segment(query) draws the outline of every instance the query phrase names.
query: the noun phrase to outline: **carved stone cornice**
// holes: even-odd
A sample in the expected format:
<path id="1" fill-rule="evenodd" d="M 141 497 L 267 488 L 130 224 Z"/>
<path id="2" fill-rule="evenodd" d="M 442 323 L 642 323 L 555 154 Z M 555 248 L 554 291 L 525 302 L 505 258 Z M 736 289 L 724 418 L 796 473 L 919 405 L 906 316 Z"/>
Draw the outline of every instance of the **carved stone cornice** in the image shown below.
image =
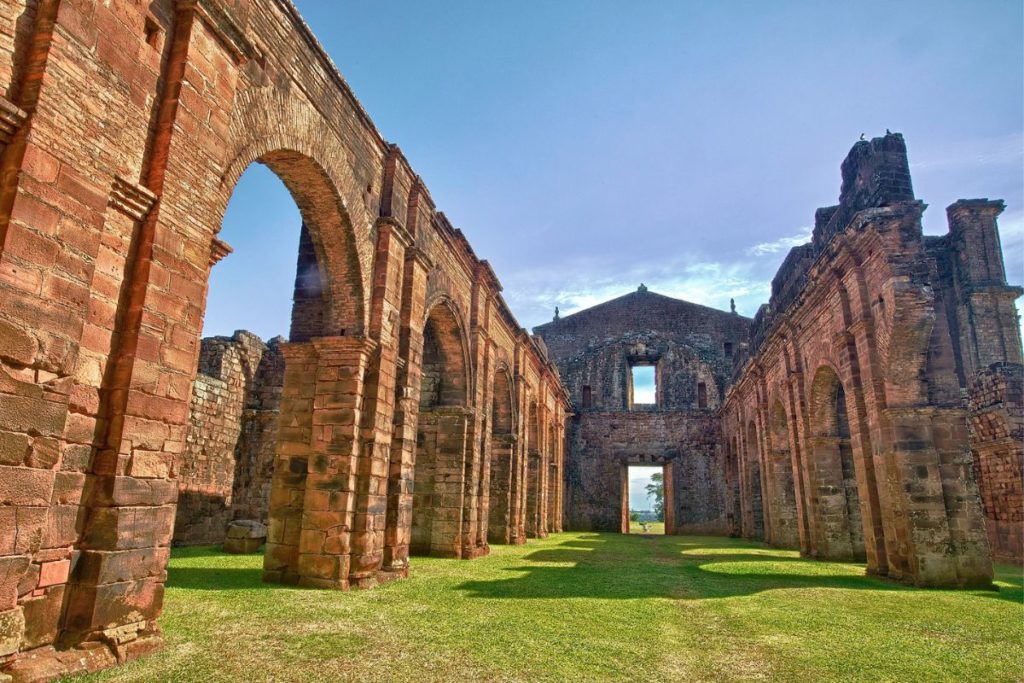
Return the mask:
<path id="1" fill-rule="evenodd" d="M 233 252 L 233 248 L 226 242 L 216 237 L 214 237 L 211 244 L 210 260 L 209 262 L 211 267 L 217 263 L 228 255 Z"/>
<path id="2" fill-rule="evenodd" d="M 157 200 L 157 196 L 149 189 L 137 183 L 132 182 L 117 174 L 114 180 L 108 200 L 108 205 L 116 209 L 136 221 L 141 221 L 150 211 Z"/>
<path id="3" fill-rule="evenodd" d="M 26 112 L 5 98 L 0 97 L 0 144 L 8 144 L 24 123 L 28 116 Z"/>

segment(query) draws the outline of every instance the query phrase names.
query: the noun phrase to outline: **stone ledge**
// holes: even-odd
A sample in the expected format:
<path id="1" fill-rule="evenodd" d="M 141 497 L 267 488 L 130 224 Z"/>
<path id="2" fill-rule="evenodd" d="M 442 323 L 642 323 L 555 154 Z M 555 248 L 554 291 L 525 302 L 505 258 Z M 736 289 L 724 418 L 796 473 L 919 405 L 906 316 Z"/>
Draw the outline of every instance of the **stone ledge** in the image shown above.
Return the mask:
<path id="1" fill-rule="evenodd" d="M 28 116 L 26 112 L 5 98 L 0 97 L 0 144 L 8 144 L 24 123 Z"/>

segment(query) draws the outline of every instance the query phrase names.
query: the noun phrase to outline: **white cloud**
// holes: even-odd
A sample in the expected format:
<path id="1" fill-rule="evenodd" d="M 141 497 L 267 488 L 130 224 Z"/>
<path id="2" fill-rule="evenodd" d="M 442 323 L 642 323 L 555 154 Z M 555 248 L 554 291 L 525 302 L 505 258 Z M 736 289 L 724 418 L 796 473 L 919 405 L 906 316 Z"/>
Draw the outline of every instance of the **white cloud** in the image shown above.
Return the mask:
<path id="1" fill-rule="evenodd" d="M 770 279 L 774 274 L 774 268 L 765 261 L 742 260 L 734 262 L 651 263 L 621 267 L 611 263 L 575 262 L 560 268 L 516 273 L 506 281 L 506 298 L 523 323 L 530 327 L 550 320 L 556 305 L 565 316 L 634 291 L 642 282 L 653 292 L 728 311 L 730 300 L 735 298 L 738 312 L 752 316 L 759 305 L 767 301 L 770 293 Z"/>
<path id="2" fill-rule="evenodd" d="M 799 232 L 791 236 L 783 237 L 773 241 L 760 243 L 751 247 L 746 250 L 746 255 L 756 256 L 760 256 L 768 254 L 773 254 L 782 251 L 787 251 L 793 247 L 807 243 L 811 238 L 813 226 L 806 226 L 801 228 Z"/>

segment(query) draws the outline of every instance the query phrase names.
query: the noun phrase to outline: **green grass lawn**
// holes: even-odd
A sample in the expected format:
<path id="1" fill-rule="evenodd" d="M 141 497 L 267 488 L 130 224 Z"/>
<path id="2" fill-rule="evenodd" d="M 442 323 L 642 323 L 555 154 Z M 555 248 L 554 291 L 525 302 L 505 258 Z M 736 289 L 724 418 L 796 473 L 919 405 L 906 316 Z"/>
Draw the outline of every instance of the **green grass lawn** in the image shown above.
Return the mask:
<path id="1" fill-rule="evenodd" d="M 665 532 L 665 523 L 654 521 L 652 522 L 647 522 L 648 531 L 644 532 L 641 522 L 630 522 L 630 534 L 636 534 L 663 535 Z"/>
<path id="2" fill-rule="evenodd" d="M 1020 680 L 1024 668 L 1024 597 L 1019 569 L 1000 567 L 998 592 L 918 590 L 863 576 L 863 566 L 802 560 L 797 553 L 733 539 L 580 533 L 565 533 L 517 547 L 493 547 L 489 557 L 471 561 L 414 558 L 412 578 L 365 591 L 339 592 L 298 589 L 260 583 L 261 556 L 231 556 L 208 548 L 175 550 L 171 559 L 162 625 L 168 645 L 161 652 L 90 678 L 95 681 L 311 681 L 334 680 L 387 681 L 746 680 L 981 681 Z"/>

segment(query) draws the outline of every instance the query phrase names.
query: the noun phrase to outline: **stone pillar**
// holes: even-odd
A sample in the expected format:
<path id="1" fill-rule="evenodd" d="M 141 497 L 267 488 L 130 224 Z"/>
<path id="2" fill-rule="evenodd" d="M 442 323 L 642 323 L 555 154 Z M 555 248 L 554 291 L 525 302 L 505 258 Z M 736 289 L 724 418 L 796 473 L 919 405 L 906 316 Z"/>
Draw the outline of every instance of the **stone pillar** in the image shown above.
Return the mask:
<path id="1" fill-rule="evenodd" d="M 958 200 L 947 208 L 951 245 L 954 249 L 959 337 L 959 346 L 967 381 L 996 362 L 1020 363 L 1022 357 L 1021 338 L 1014 301 L 1024 292 L 1020 287 L 1007 286 L 998 230 L 996 222 L 1005 207 L 1002 200 Z"/>
<path id="2" fill-rule="evenodd" d="M 526 511 L 528 458 L 528 422 L 529 418 L 528 399 L 528 388 L 525 378 L 517 372 L 514 380 L 516 387 L 515 398 L 517 406 L 516 411 L 518 418 L 516 426 L 517 438 L 513 446 L 512 457 L 512 489 L 510 495 L 511 506 L 510 521 L 511 544 L 521 544 L 526 542 Z M 517 357 L 522 355 L 522 347 L 517 345 Z M 516 362 L 522 362 L 521 358 Z"/>
<path id="3" fill-rule="evenodd" d="M 790 451 L 797 508 L 797 517 L 801 554 L 812 557 L 816 556 L 815 530 L 810 513 L 811 506 L 810 491 L 810 475 L 806 460 L 808 455 L 805 451 L 807 429 L 804 409 L 806 405 L 803 393 L 802 372 L 789 370 L 789 382 L 786 388 L 788 408 L 787 415 L 789 422 Z"/>
<path id="4" fill-rule="evenodd" d="M 463 511 L 465 503 L 465 481 L 469 451 L 467 441 L 470 436 L 469 423 L 472 417 L 471 410 L 460 407 L 443 407 L 430 410 L 435 423 L 434 437 L 435 441 L 434 482 L 434 505 L 431 529 L 430 554 L 436 556 L 461 558 L 463 549 Z"/>
<path id="5" fill-rule="evenodd" d="M 370 336 L 377 342 L 376 353 L 369 359 L 361 415 L 361 448 L 356 463 L 356 501 L 349 580 L 352 586 L 369 587 L 375 584 L 383 564 L 391 450 L 393 437 L 395 396 L 403 286 L 405 252 L 411 241 L 405 230 L 396 220 L 384 219 L 378 222 L 378 230 L 370 314 Z M 392 578 L 393 572 L 388 571 L 381 578 Z"/>
<path id="6" fill-rule="evenodd" d="M 413 249 L 406 252 L 402 290 L 396 385 L 396 401 L 389 462 L 385 535 L 382 572 L 405 577 L 408 572 L 408 561 L 412 519 L 412 496 L 420 390 L 423 337 L 423 331 L 419 321 L 423 320 L 429 262 L 420 250 Z"/>
<path id="7" fill-rule="evenodd" d="M 886 482 L 886 464 L 882 453 L 876 453 L 872 441 L 867 405 L 884 405 L 884 393 L 878 385 L 877 352 L 874 347 L 874 324 L 872 319 L 865 316 L 849 325 L 847 332 L 842 335 L 845 356 L 851 370 L 848 382 L 851 391 L 846 392 L 851 444 L 857 472 L 857 483 L 863 510 L 865 551 L 869 573 L 885 576 L 889 575 L 889 564 L 901 553 L 896 533 L 886 534 L 886 528 L 896 529 L 895 518 L 899 513 L 888 490 L 880 482 Z"/>
<path id="8" fill-rule="evenodd" d="M 312 342 L 282 344 L 280 348 L 285 362 L 285 367 L 275 455 L 268 512 L 268 534 L 264 557 L 263 580 L 269 582 L 295 584 L 299 582 L 298 559 L 309 461 L 312 456 L 313 428 L 312 420 L 316 389 L 317 367 L 317 351 Z"/>
<path id="9" fill-rule="evenodd" d="M 971 500 L 961 499 L 951 510 L 947 506 L 946 494 L 964 497 L 965 491 L 957 491 L 952 480 L 965 478 L 970 468 L 970 456 L 966 448 L 966 425 L 962 416 L 950 416 L 946 410 L 926 406 L 887 408 L 884 414 L 897 488 L 905 493 L 907 514 L 903 521 L 907 528 L 908 548 L 908 575 L 892 577 L 928 586 L 991 586 L 992 568 L 984 530 L 985 526 L 977 494 Z M 961 461 L 950 457 L 949 450 L 958 440 L 961 444 Z M 957 422 L 962 424 L 961 433 L 942 434 L 932 427 L 947 431 Z M 940 457 L 938 446 L 947 451 L 946 457 Z"/>
<path id="10" fill-rule="evenodd" d="M 375 343 L 365 338 L 336 336 L 315 338 L 312 342 L 317 354 L 316 384 L 313 401 L 311 452 L 307 471 L 298 560 L 299 586 L 348 589 L 352 549 L 352 531 L 355 520 L 356 500 L 356 473 L 360 442 L 359 426 L 365 389 L 366 372 Z"/>
<path id="11" fill-rule="evenodd" d="M 466 426 L 464 452 L 463 507 L 461 529 L 462 548 L 460 554 L 463 559 L 471 559 L 487 554 L 488 546 L 478 543 L 478 534 L 480 527 L 481 509 L 480 483 L 483 476 L 483 457 L 480 432 L 483 422 L 479 415 L 480 411 L 475 409 L 468 412 Z"/>

